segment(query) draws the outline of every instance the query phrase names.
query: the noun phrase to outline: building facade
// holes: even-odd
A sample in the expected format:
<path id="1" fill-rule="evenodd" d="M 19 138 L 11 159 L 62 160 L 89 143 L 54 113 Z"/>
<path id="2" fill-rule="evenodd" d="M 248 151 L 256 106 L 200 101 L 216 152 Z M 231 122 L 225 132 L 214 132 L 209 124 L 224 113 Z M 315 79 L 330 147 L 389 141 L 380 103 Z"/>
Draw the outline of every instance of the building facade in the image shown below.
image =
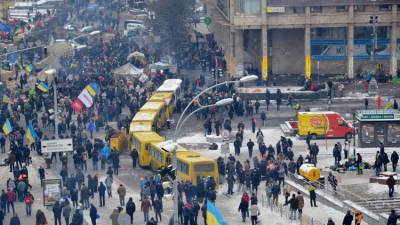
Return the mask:
<path id="1" fill-rule="evenodd" d="M 234 76 L 242 74 L 243 70 L 253 69 L 266 78 L 271 74 L 303 74 L 308 78 L 313 74 L 343 74 L 350 78 L 367 70 L 373 70 L 378 66 L 387 74 L 397 74 L 400 55 L 399 47 L 400 42 L 399 15 L 400 4 L 399 0 L 261 0 L 217 0 L 216 4 L 209 4 L 210 11 L 213 21 L 211 28 L 217 39 L 225 48 L 229 73 Z"/>

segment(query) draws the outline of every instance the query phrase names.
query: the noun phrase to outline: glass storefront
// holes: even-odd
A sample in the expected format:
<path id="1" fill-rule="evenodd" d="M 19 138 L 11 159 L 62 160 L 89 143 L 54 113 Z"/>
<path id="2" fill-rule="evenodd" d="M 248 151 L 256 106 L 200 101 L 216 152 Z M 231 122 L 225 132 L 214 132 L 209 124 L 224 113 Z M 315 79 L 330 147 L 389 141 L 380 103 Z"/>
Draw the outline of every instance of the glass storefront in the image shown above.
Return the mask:
<path id="1" fill-rule="evenodd" d="M 365 143 L 374 143 L 375 141 L 375 137 L 374 139 L 375 133 L 375 128 L 373 124 L 363 124 L 361 128 L 361 141 Z"/>
<path id="2" fill-rule="evenodd" d="M 395 143 L 400 143 L 400 124 L 389 124 L 388 126 L 387 135 L 387 139 L 388 143 L 397 144 Z"/>

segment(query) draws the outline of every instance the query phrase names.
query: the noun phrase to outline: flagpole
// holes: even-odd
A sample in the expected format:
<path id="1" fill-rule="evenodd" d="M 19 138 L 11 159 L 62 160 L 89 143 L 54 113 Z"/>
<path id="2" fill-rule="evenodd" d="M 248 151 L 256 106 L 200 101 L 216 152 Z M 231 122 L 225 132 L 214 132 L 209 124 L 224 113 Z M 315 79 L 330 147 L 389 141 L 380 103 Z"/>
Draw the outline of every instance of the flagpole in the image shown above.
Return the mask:
<path id="1" fill-rule="evenodd" d="M 58 134 L 58 120 L 57 116 L 58 112 L 57 93 L 57 82 L 56 75 L 54 72 L 53 88 L 54 94 L 53 92 L 54 98 L 54 116 L 55 132 L 55 139 L 59 139 Z"/>

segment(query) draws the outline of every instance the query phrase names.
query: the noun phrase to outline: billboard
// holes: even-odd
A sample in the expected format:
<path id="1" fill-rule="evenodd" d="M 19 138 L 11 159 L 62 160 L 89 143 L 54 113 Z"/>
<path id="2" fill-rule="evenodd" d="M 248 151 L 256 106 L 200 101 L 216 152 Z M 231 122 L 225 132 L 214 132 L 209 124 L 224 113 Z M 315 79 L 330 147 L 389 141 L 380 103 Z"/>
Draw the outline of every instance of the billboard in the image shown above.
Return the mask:
<path id="1" fill-rule="evenodd" d="M 44 179 L 43 182 L 43 194 L 44 206 L 50 206 L 55 204 L 55 202 L 59 201 L 62 197 L 61 192 L 62 194 L 62 180 L 60 179 Z"/>

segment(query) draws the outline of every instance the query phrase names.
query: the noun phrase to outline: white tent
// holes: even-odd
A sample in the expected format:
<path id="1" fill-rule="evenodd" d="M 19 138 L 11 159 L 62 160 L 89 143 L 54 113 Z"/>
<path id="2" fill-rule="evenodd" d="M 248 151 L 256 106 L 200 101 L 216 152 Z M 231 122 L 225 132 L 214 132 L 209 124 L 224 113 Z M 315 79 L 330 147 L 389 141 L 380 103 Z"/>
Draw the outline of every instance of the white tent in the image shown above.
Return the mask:
<path id="1" fill-rule="evenodd" d="M 143 73 L 143 69 L 136 68 L 136 67 L 129 63 L 128 63 L 112 71 L 114 75 L 124 76 L 128 76 L 136 78 L 139 78 Z"/>

